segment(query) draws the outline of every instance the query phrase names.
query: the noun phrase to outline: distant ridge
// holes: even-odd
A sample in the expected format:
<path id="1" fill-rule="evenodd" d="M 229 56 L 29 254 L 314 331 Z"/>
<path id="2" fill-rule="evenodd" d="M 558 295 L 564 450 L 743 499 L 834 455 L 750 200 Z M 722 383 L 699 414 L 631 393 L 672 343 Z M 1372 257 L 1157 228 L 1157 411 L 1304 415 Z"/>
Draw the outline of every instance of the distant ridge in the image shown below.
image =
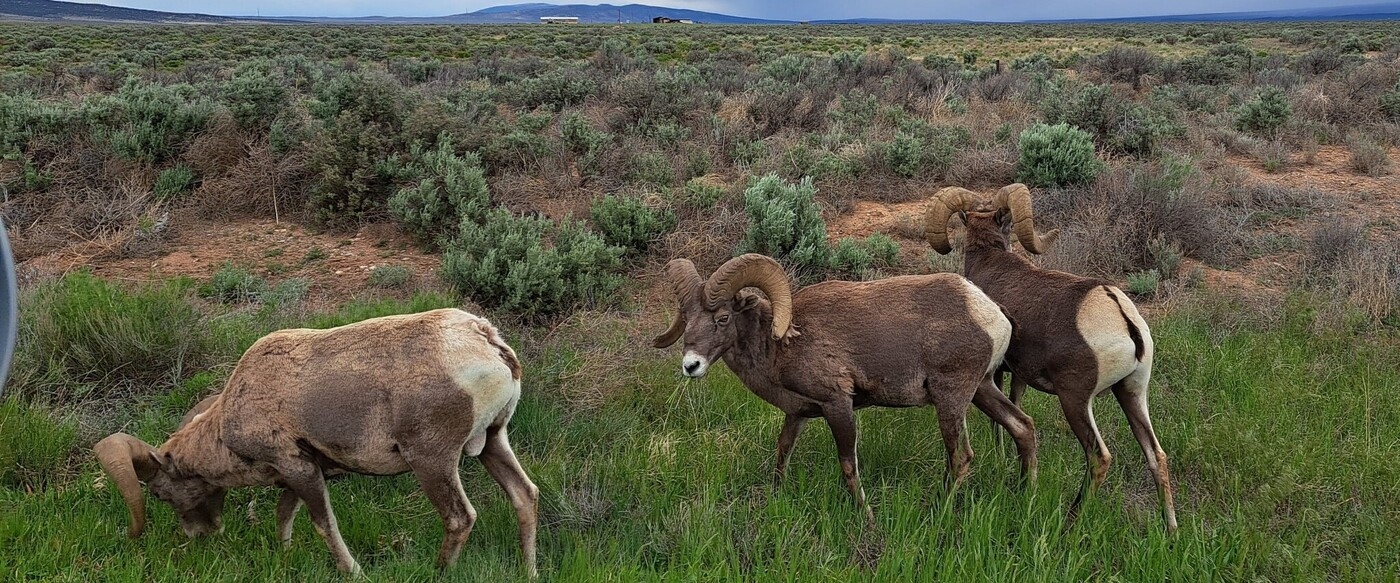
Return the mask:
<path id="1" fill-rule="evenodd" d="M 91 4 L 45 0 L 0 0 L 0 19 L 55 22 L 166 23 L 197 24 L 231 24 L 245 22 L 256 22 L 267 20 L 245 17 L 232 17 L 190 13 L 174 13 Z"/>
<path id="2" fill-rule="evenodd" d="M 709 12 L 635 4 L 609 5 L 529 3 L 495 6 L 467 13 L 432 17 L 375 16 L 339 18 L 331 17 L 277 17 L 223 16 L 189 13 L 174 13 L 51 0 L 0 0 L 0 19 L 42 22 L 86 22 L 196 24 L 227 24 L 269 22 L 287 23 L 374 24 L 538 24 L 542 16 L 574 16 L 582 23 L 602 24 L 651 22 L 654 17 L 689 20 L 703 24 L 794 24 L 798 20 L 773 20 L 742 17 Z M 1400 20 L 1400 1 L 1288 10 L 1174 15 L 1114 18 L 1022 21 L 1037 23 L 1071 22 L 1080 23 L 1223 22 L 1339 20 Z M 973 23 L 978 21 L 950 19 L 921 19 L 848 18 L 844 19 L 812 20 L 810 24 L 882 24 Z"/>

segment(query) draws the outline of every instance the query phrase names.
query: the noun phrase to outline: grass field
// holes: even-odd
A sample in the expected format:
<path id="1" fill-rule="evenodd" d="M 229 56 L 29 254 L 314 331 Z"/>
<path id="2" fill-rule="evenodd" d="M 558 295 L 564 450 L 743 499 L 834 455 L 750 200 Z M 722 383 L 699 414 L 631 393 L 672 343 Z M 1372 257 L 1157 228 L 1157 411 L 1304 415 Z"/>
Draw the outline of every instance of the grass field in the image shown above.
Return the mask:
<path id="1" fill-rule="evenodd" d="M 799 440 L 789 481 L 776 490 L 768 485 L 780 416 L 721 368 L 697 383 L 679 380 L 675 357 L 637 346 L 598 402 L 583 408 L 565 398 L 568 383 L 591 383 L 570 375 L 581 355 L 562 349 L 546 351 L 527 364 L 527 396 L 511 426 L 517 453 L 542 491 L 541 566 L 544 580 L 1158 580 L 1381 581 L 1398 577 L 1394 542 L 1400 530 L 1400 374 L 1393 341 L 1314 336 L 1304 311 L 1277 325 L 1242 323 L 1229 304 L 1201 304 L 1153 322 L 1159 356 L 1152 401 L 1156 427 L 1170 457 L 1178 490 L 1180 533 L 1165 536 L 1141 457 L 1112 399 L 1100 399 L 1096 415 L 1116 460 L 1104 488 L 1071 529 L 1062 516 L 1082 474 L 1082 456 L 1050 396 L 1031 394 L 1026 409 L 1039 423 L 1042 474 L 1033 488 L 1019 489 L 1011 449 L 998 450 L 985 420 L 975 413 L 970 423 L 977 455 L 972 478 L 950 496 L 941 486 L 944 461 L 932 409 L 866 410 L 860 414 L 862 467 L 878 525 L 866 530 L 841 483 L 829 434 L 818 422 Z M 79 476 L 33 495 L 0 488 L 0 578 L 10 581 L 165 580 L 338 580 L 330 555 L 302 512 L 290 550 L 279 549 L 273 527 L 274 488 L 235 490 L 229 498 L 223 535 L 188 541 L 166 505 L 152 503 L 149 532 L 137 542 L 124 539 L 126 507 L 101 481 L 95 464 L 84 455 Z M 331 493 L 345 538 L 371 580 L 431 580 L 441 524 L 410 476 L 354 477 L 332 482 Z M 465 487 L 481 515 L 458 566 L 445 580 L 482 581 L 521 578 L 513 515 L 501 492 L 472 459 L 463 463 Z M 161 440 L 182 406 L 159 396 L 136 433 L 149 440 Z"/>

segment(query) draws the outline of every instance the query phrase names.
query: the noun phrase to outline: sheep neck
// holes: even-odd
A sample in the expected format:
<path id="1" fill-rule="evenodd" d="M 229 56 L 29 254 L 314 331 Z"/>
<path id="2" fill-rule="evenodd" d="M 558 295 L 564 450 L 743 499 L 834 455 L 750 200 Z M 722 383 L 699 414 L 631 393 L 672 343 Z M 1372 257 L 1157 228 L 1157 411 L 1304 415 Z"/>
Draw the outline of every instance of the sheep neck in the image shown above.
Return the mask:
<path id="1" fill-rule="evenodd" d="M 170 454 L 181 472 L 198 476 L 213 485 L 228 487 L 262 484 L 268 482 L 253 466 L 232 452 L 225 444 L 222 437 L 221 407 L 217 404 L 175 433 L 160 448 L 160 452 Z"/>
<path id="2" fill-rule="evenodd" d="M 747 387 L 760 396 L 772 402 L 768 397 L 781 389 L 781 385 L 778 379 L 778 361 L 779 344 L 771 336 L 772 318 L 768 309 L 755 309 L 756 315 L 736 319 L 738 328 L 735 344 L 723 357 L 725 363 Z"/>

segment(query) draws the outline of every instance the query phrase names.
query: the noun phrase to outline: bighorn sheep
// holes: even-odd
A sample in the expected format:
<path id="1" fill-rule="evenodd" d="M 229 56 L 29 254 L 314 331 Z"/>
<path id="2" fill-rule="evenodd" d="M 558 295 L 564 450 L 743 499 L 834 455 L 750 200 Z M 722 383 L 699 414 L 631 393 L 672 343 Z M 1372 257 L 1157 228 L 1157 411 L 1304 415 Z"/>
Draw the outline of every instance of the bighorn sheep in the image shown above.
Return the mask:
<path id="1" fill-rule="evenodd" d="M 947 224 L 952 214 L 958 213 L 966 226 L 965 275 L 1009 312 L 1018 327 L 1016 335 L 1006 353 L 1006 365 L 1012 371 L 1011 401 L 1019 406 L 1026 384 L 1057 396 L 1071 428 L 1085 451 L 1087 466 L 1084 481 L 1068 515 L 1074 519 L 1081 504 L 1104 479 L 1111 457 L 1098 432 L 1092 412 L 1092 398 L 1110 387 L 1144 453 L 1157 487 L 1162 514 L 1169 532 L 1177 529 L 1166 457 L 1154 433 L 1148 411 L 1148 386 L 1153 360 L 1153 342 L 1149 328 L 1131 300 L 1110 282 L 1040 268 L 1010 250 L 1012 234 L 1031 253 L 1041 254 L 1058 235 L 1058 230 L 1036 234 L 1029 189 L 1020 183 L 1003 187 L 989 202 L 967 190 L 951 186 L 937 192 L 926 213 L 926 239 L 939 254 L 950 253 Z"/>
<path id="2" fill-rule="evenodd" d="M 305 503 L 315 528 L 329 546 L 341 572 L 359 573 L 359 568 L 340 535 L 323 479 L 338 473 L 389 475 L 412 471 L 444 521 L 445 534 L 438 558 L 439 568 L 454 564 L 478 515 L 461 488 L 457 465 L 463 452 L 479 457 L 489 474 L 505 489 L 517 513 L 522 553 L 530 575 L 534 577 L 538 490 L 519 465 L 508 441 L 507 426 L 519 400 L 521 368 L 515 354 L 487 320 L 459 310 L 447 309 L 378 318 L 327 330 L 292 329 L 275 332 L 257 341 L 244 353 L 221 394 L 199 403 L 159 449 L 122 432 L 106 437 L 94 447 L 98 460 L 130 507 L 129 537 L 140 537 L 145 527 L 144 500 L 139 482 L 145 482 L 156 497 L 172 505 L 189 537 L 220 531 L 223 499 L 228 487 L 274 484 L 286 489 L 277 509 L 279 535 L 284 544 L 290 540 L 292 518 L 300 501 Z"/>
<path id="3" fill-rule="evenodd" d="M 995 303 L 963 277 L 950 274 L 899 277 L 867 282 L 827 281 L 792 293 L 786 274 L 774 259 L 751 253 L 728 260 L 705 281 L 688 259 L 674 259 L 666 265 L 666 276 L 681 308 L 670 328 L 654 340 L 654 347 L 665 349 L 684 337 L 683 375 L 700 378 L 720 357 L 754 394 L 783 411 L 785 419 L 778 438 L 774 483 L 781 483 L 794 442 L 808 418 L 825 417 L 834 438 L 846 486 L 869 521 L 874 517 L 861 488 L 857 469 L 855 409 L 871 406 L 903 407 L 935 404 L 948 459 L 947 483 L 955 486 L 967 474 L 972 454 L 964 429 L 968 402 L 973 402 L 1014 436 L 1021 457 L 1023 477 L 1034 480 L 1036 443 L 1033 422 L 993 386 L 990 375 L 1001 362 L 1012 333 L 1012 323 Z M 769 300 L 743 290 L 748 287 L 761 289 Z"/>

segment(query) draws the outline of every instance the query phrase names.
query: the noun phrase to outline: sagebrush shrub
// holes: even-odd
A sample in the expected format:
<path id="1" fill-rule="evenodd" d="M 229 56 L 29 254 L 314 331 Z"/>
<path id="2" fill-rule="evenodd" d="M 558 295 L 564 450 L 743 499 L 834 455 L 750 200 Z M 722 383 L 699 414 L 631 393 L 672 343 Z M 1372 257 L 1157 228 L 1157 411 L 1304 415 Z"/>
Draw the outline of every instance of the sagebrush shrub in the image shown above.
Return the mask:
<path id="1" fill-rule="evenodd" d="M 601 237 L 569 219 L 557 226 L 550 219 L 512 215 L 507 209 L 499 207 L 488 212 L 480 224 L 467 220 L 462 221 L 457 237 L 448 243 L 443 254 L 443 279 L 459 292 L 482 306 L 496 308 L 527 317 L 545 317 L 560 314 L 581 305 L 612 303 L 612 294 L 622 283 L 621 271 L 624 249 L 606 244 Z"/>
<path id="2" fill-rule="evenodd" d="M 1357 172 L 1373 176 L 1381 176 L 1390 173 L 1390 162 L 1388 152 L 1388 146 L 1382 142 L 1360 131 L 1353 131 L 1348 133 L 1345 140 L 1349 153 L 1349 160 L 1353 169 Z"/>
<path id="3" fill-rule="evenodd" d="M 153 187 L 153 193 L 158 201 L 167 201 L 178 195 L 188 192 L 193 188 L 196 178 L 194 171 L 187 165 L 179 165 L 165 170 L 159 174 Z"/>
<path id="4" fill-rule="evenodd" d="M 372 287 L 381 288 L 402 288 L 413 278 L 414 273 L 411 267 L 404 265 L 388 265 L 371 268 L 367 280 L 367 284 Z"/>
<path id="5" fill-rule="evenodd" d="M 1018 145 L 1017 180 L 1033 186 L 1044 187 L 1058 187 L 1080 185 L 1092 182 L 1102 167 L 1094 152 L 1094 145 L 1088 133 L 1074 127 L 1062 123 L 1054 125 L 1038 124 L 1028 127 L 1021 133 Z"/>
<path id="6" fill-rule="evenodd" d="M 287 91 L 279 79 L 272 75 L 270 62 L 260 60 L 242 64 L 236 69 L 231 78 L 223 87 L 223 100 L 236 122 L 245 129 L 263 129 L 269 127 L 272 122 L 285 107 L 288 101 Z"/>
<path id="7" fill-rule="evenodd" d="M 673 230 L 677 223 L 676 215 L 668 209 L 655 209 L 649 206 L 639 197 L 606 195 L 591 206 L 590 215 L 593 222 L 608 244 L 622 247 L 634 252 L 644 252 L 655 242 Z"/>
<path id="8" fill-rule="evenodd" d="M 388 201 L 388 210 L 403 226 L 421 242 L 436 243 L 439 236 L 461 223 L 464 218 L 479 222 L 490 207 L 490 195 L 480 159 L 474 154 L 457 155 L 449 137 L 444 135 L 435 148 L 425 151 L 417 144 L 412 149 L 407 171 L 417 179 L 417 184 L 399 189 Z"/>
<path id="9" fill-rule="evenodd" d="M 1237 113 L 1235 125 L 1236 129 L 1270 137 L 1275 136 L 1277 132 L 1289 119 L 1292 113 L 1291 107 L 1282 91 L 1273 87 L 1262 90 L 1255 99 L 1244 104 Z"/>
<path id="10" fill-rule="evenodd" d="M 177 155 L 187 141 L 195 134 L 205 128 L 213 112 L 213 106 L 208 100 L 199 97 L 195 88 L 187 84 L 169 85 L 148 84 L 130 78 L 117 93 L 92 100 L 85 104 L 83 115 L 93 126 L 94 139 L 109 146 L 114 153 L 123 158 L 158 163 Z"/>
<path id="11" fill-rule="evenodd" d="M 815 189 L 810 178 L 804 178 L 796 185 L 785 182 L 775 174 L 770 174 L 752 180 L 744 194 L 745 213 L 748 219 L 748 227 L 738 250 L 741 253 L 753 252 L 768 255 L 785 263 L 805 277 L 816 277 L 823 273 L 830 263 L 830 251 L 827 241 L 826 225 L 815 202 Z"/>

